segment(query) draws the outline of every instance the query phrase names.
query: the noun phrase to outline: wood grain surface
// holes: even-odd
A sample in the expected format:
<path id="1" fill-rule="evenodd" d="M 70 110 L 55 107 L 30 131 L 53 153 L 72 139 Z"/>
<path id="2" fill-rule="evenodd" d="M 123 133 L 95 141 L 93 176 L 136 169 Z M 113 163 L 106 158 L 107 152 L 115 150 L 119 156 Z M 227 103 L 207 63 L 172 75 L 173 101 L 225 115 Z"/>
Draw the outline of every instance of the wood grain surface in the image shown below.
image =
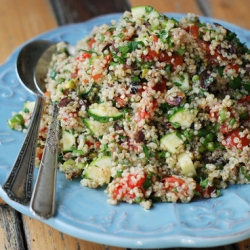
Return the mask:
<path id="1" fill-rule="evenodd" d="M 29 39 L 51 29 L 57 27 L 57 22 L 53 13 L 50 5 L 48 1 L 44 0 L 25 0 L 21 1 L 17 0 L 0 0 L 0 39 L 1 43 L 0 50 L 0 64 L 3 63 L 14 49 Z"/>
<path id="2" fill-rule="evenodd" d="M 31 38 L 46 31 L 63 24 L 80 22 L 99 15 L 115 12 L 122 12 L 130 9 L 130 6 L 143 5 L 150 5 L 162 12 L 174 12 L 183 13 L 192 12 L 201 15 L 209 16 L 233 23 L 247 29 L 250 29 L 250 17 L 249 13 L 250 5 L 250 0 L 145 0 L 88 0 L 38 0 L 34 1 L 30 0 L 0 0 L 0 38 L 1 42 L 0 51 L 0 64 L 4 62 L 16 47 Z M 77 239 L 62 233 L 39 221 L 30 218 L 17 212 L 0 199 L 0 249 L 9 250 L 62 250 L 124 250 L 124 248 L 112 247 Z M 246 250 L 250 249 L 250 239 L 228 246 L 224 246 L 205 249 L 221 250 L 225 249 L 230 250 Z"/>

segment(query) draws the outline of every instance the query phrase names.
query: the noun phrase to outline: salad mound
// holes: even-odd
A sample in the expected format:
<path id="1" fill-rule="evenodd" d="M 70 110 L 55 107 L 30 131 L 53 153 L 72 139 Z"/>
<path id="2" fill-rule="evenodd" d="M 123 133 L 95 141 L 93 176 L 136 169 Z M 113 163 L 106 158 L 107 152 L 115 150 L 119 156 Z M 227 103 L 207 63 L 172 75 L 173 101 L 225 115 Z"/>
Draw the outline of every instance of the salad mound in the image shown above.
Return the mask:
<path id="1" fill-rule="evenodd" d="M 120 201 L 140 204 L 148 210 L 154 202 L 189 202 L 195 198 L 212 198 L 220 196 L 220 190 L 225 188 L 230 184 L 245 184 L 250 182 L 250 58 L 249 49 L 239 39 L 235 33 L 217 23 L 202 23 L 197 15 L 189 14 L 179 20 L 160 14 L 150 6 L 138 6 L 124 13 L 119 22 L 112 21 L 110 25 L 104 24 L 93 29 L 90 35 L 78 42 L 75 56 L 69 55 L 65 42 L 58 43 L 57 53 L 53 56 L 46 80 L 47 105 L 44 111 L 37 148 L 37 165 L 41 158 L 48 128 L 51 101 L 58 104 L 61 135 L 59 150 L 58 168 L 63 172 L 68 180 L 80 177 L 82 186 L 92 188 L 105 186 L 109 204 L 116 204 Z M 24 113 L 30 117 L 33 108 L 25 108 L 8 121 L 11 129 L 22 129 L 27 126 Z"/>

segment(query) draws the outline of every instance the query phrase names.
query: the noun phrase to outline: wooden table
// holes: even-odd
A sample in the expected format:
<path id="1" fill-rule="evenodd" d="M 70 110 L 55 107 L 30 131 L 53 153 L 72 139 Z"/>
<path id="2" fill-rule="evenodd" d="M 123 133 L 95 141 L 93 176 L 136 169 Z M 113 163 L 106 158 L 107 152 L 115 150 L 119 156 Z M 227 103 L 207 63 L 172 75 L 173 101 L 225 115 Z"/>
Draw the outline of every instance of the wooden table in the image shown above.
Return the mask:
<path id="1" fill-rule="evenodd" d="M 140 5 L 151 5 L 159 11 L 164 12 L 177 12 L 182 13 L 193 12 L 200 15 L 209 16 L 233 23 L 247 29 L 250 29 L 250 17 L 249 13 L 250 5 L 250 1 L 246 0 L 143 0 L 77 0 L 24 0 L 20 1 L 16 0 L 0 0 L 0 38 L 1 42 L 0 51 L 0 64 L 3 63 L 15 48 L 27 40 L 39 34 L 65 24 L 83 21 L 98 15 L 115 12 L 122 12 L 125 10 L 129 10 L 131 6 Z M 118 250 L 123 248 L 105 246 L 77 239 L 64 234 L 36 220 L 21 214 L 10 207 L 4 201 L 0 200 L 0 249 L 13 250 L 24 250 L 26 249 L 39 250 L 63 249 L 68 250 L 78 249 L 85 250 L 91 249 L 98 250 Z M 209 248 L 219 250 L 226 249 L 245 250 L 250 249 L 250 239 L 232 245 L 223 247 Z"/>

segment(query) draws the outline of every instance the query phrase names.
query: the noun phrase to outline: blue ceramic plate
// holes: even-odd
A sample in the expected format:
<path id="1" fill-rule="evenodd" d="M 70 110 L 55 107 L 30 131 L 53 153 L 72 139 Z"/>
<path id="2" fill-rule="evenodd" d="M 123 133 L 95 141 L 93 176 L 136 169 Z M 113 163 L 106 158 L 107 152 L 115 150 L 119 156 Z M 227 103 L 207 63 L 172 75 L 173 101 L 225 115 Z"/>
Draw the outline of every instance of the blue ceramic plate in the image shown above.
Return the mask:
<path id="1" fill-rule="evenodd" d="M 207 247 L 230 244 L 250 237 L 250 185 L 241 186 L 235 185 L 222 191 L 222 196 L 216 199 L 200 200 L 187 204 L 174 204 L 168 203 L 156 204 L 151 210 L 146 211 L 138 205 L 131 205 L 123 203 L 116 206 L 108 205 L 106 201 L 107 197 L 102 190 L 94 190 L 80 186 L 79 180 L 67 181 L 62 173 L 58 173 L 56 201 L 56 216 L 43 222 L 62 232 L 78 238 L 108 245 L 133 248 L 196 247 Z M 24 139 L 24 134 L 9 129 L 7 125 L 7 119 L 11 117 L 11 112 L 21 110 L 26 100 L 35 100 L 35 98 L 24 89 L 18 81 L 15 70 L 16 57 L 22 46 L 17 48 L 4 64 L 0 68 L 0 172 L 0 185 L 2 186 L 8 175 Z M 65 26 L 48 32 L 33 39 L 46 39 L 55 41 L 64 40 L 74 44 L 84 36 L 89 33 L 94 26 L 109 22 L 113 19 L 118 20 L 121 14 L 113 14 L 92 19 L 87 22 Z M 237 33 L 242 41 L 249 43 L 250 32 L 231 24 L 209 18 L 201 18 L 207 22 L 217 22 Z M 0 195 L 7 203 L 20 212 L 29 216 L 34 217 L 27 206 L 21 205 L 9 199 L 1 188 Z M 169 15 L 178 18 L 183 15 L 170 13 Z M 34 173 L 37 174 L 37 168 Z"/>

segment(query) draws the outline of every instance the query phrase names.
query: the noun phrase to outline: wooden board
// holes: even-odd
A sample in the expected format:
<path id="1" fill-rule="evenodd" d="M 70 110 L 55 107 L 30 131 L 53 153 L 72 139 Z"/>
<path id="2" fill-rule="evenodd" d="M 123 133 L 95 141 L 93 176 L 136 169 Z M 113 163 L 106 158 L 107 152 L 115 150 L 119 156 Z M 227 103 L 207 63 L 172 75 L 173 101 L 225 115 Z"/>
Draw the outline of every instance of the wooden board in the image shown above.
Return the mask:
<path id="1" fill-rule="evenodd" d="M 3 63 L 16 47 L 23 43 L 27 40 L 44 32 L 52 29 L 57 27 L 57 22 L 50 6 L 46 0 L 35 0 L 37 1 L 29 0 L 22 1 L 16 0 L 1 0 L 0 17 L 0 39 L 1 43 L 0 50 L 0 64 Z"/>

